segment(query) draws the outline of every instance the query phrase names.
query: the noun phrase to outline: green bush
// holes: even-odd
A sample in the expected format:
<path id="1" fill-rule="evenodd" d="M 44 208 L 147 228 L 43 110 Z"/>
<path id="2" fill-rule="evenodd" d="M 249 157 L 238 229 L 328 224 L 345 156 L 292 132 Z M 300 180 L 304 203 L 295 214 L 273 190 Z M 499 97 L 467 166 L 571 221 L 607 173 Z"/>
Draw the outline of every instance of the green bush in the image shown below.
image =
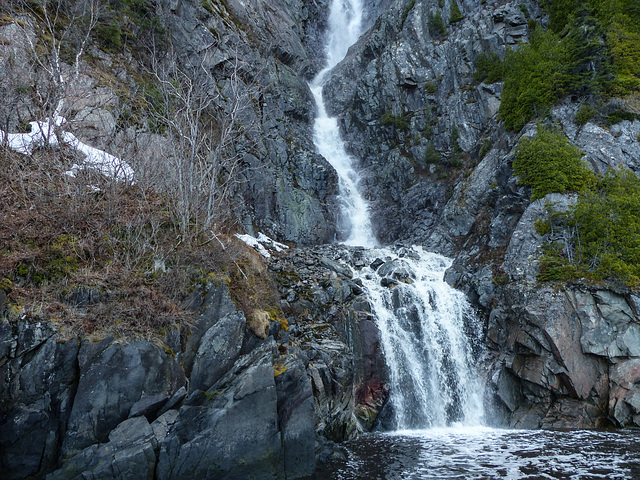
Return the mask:
<path id="1" fill-rule="evenodd" d="M 395 116 L 390 112 L 392 111 L 388 110 L 381 116 L 381 121 L 383 125 L 389 126 L 394 124 L 395 122 Z"/>
<path id="2" fill-rule="evenodd" d="M 640 181 L 636 175 L 627 169 L 623 169 L 616 171 L 610 170 L 595 188 L 586 191 L 580 196 L 576 205 L 565 214 L 551 215 L 552 229 L 565 232 L 564 238 L 570 238 L 569 243 L 556 242 L 547 245 L 541 261 L 539 280 L 571 280 L 579 278 L 585 278 L 597 281 L 605 280 L 623 284 L 636 289 L 640 284 Z"/>
<path id="3" fill-rule="evenodd" d="M 479 58 L 475 76 L 476 81 L 490 82 L 502 78 L 505 82 L 499 114 L 508 130 L 518 130 L 533 118 L 546 116 L 553 104 L 569 94 L 603 96 L 624 96 L 640 91 L 640 2 L 636 0 L 542 0 L 540 4 L 549 16 L 549 29 L 531 28 L 530 43 L 520 44 L 516 50 L 508 50 L 502 65 L 487 56 Z"/>
<path id="4" fill-rule="evenodd" d="M 581 60 L 584 43 L 580 35 L 572 36 L 568 35 L 561 39 L 550 31 L 536 29 L 532 34 L 530 44 L 522 44 L 518 50 L 508 50 L 503 65 L 505 80 L 499 114 L 508 130 L 520 130 L 533 116 L 545 116 L 553 104 L 569 93 L 579 88 L 582 77 L 577 72 Z"/>
<path id="5" fill-rule="evenodd" d="M 449 21 L 451 24 L 456 23 L 464 19 L 464 17 L 461 12 L 457 3 L 456 0 L 452 0 L 451 2 L 450 9 L 450 16 Z"/>
<path id="6" fill-rule="evenodd" d="M 486 54 L 481 53 L 476 61 L 475 70 L 473 77 L 475 83 L 480 83 L 484 82 L 490 84 L 502 81 L 504 77 L 504 67 L 503 62 L 497 54 L 493 53 Z"/>
<path id="7" fill-rule="evenodd" d="M 430 35 L 435 38 L 439 38 L 443 37 L 447 35 L 447 29 L 444 22 L 440 11 L 436 11 L 435 13 L 430 14 L 428 21 L 428 27 Z"/>
<path id="8" fill-rule="evenodd" d="M 593 106 L 586 103 L 583 103 L 576 114 L 574 120 L 576 124 L 581 126 L 585 124 L 595 116 L 597 112 Z"/>
<path id="9" fill-rule="evenodd" d="M 489 139 L 485 139 L 482 144 L 479 151 L 479 158 L 482 159 L 488 154 L 492 147 L 492 141 Z"/>
<path id="10" fill-rule="evenodd" d="M 537 134 L 534 138 L 523 137 L 517 145 L 513 166 L 514 172 L 519 178 L 519 183 L 532 188 L 532 201 L 542 198 L 549 193 L 581 192 L 594 185 L 596 180 L 594 175 L 581 160 L 582 154 L 563 134 L 539 125 Z"/>
<path id="11" fill-rule="evenodd" d="M 432 144 L 433 143 L 429 142 L 426 149 L 425 156 L 425 163 L 428 164 L 435 164 L 440 162 L 441 158 L 441 154 L 435 148 Z"/>

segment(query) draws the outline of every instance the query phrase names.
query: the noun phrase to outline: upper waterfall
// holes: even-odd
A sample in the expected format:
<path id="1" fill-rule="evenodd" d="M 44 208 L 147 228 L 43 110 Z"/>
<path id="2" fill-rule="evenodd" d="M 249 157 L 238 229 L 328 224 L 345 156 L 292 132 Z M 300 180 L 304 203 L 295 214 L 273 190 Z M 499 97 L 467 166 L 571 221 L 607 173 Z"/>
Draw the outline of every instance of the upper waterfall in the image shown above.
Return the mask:
<path id="1" fill-rule="evenodd" d="M 340 135 L 337 119 L 328 115 L 323 100 L 322 91 L 327 75 L 345 56 L 350 46 L 356 42 L 361 33 L 363 8 L 361 0 L 333 0 L 330 8 L 329 27 L 327 34 L 326 52 L 327 62 L 325 68 L 319 72 L 310 85 L 317 107 L 317 115 L 314 126 L 314 142 L 319 152 L 334 168 L 338 175 L 341 210 L 338 228 L 340 238 L 345 244 L 372 247 L 378 243 L 372 229 L 369 206 L 359 189 L 360 176 L 354 167 L 354 159 L 347 153 Z"/>

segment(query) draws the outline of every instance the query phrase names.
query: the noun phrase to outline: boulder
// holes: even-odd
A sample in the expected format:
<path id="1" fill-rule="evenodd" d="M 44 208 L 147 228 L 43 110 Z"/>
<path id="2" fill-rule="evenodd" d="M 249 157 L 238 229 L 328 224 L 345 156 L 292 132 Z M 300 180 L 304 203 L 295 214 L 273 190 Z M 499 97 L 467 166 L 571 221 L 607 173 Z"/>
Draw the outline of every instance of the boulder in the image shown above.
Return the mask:
<path id="1" fill-rule="evenodd" d="M 110 432 L 119 424 L 127 418 L 132 408 L 143 396 L 170 396 L 186 383 L 185 375 L 177 359 L 166 354 L 163 348 L 147 341 L 132 341 L 123 344 L 115 342 L 113 335 L 98 342 L 83 340 L 78 356 L 80 376 L 63 444 L 62 457 L 67 459 L 75 455 L 88 446 L 101 442 L 106 442 Z"/>
<path id="2" fill-rule="evenodd" d="M 243 312 L 237 311 L 222 318 L 208 330 L 202 338 L 195 358 L 190 380 L 190 391 L 201 390 L 206 390 L 210 387 L 225 373 L 229 370 L 239 356 L 244 336 L 246 322 Z"/>

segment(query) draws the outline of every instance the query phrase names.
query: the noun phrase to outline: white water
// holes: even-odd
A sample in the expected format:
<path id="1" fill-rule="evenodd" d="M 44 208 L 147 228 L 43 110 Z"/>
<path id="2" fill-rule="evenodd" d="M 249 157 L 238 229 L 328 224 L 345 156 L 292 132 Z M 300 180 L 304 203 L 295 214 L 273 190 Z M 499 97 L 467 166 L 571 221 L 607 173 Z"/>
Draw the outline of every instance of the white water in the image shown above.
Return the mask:
<path id="1" fill-rule="evenodd" d="M 384 425 L 395 430 L 419 429 L 457 425 L 481 425 L 483 421 L 483 396 L 482 387 L 474 366 L 475 361 L 471 341 L 480 338 L 480 326 L 463 293 L 452 288 L 443 279 L 445 270 L 451 265 L 451 261 L 445 257 L 414 247 L 397 250 L 381 249 L 371 252 L 387 262 L 375 271 L 370 267 L 363 269 L 359 274 L 377 320 L 385 360 L 389 370 L 390 396 L 389 405 L 392 415 L 391 425 Z M 390 287 L 388 282 L 393 282 L 395 286 Z"/>
<path id="2" fill-rule="evenodd" d="M 317 107 L 317 116 L 314 126 L 314 142 L 319 152 L 334 168 L 338 175 L 341 210 L 340 214 L 339 231 L 344 244 L 372 247 L 378 244 L 372 229 L 369 207 L 359 189 L 360 176 L 354 168 L 354 159 L 347 153 L 339 131 L 337 119 L 328 116 L 322 95 L 322 90 L 328 74 L 345 56 L 350 46 L 356 42 L 361 33 L 363 8 L 361 0 L 333 0 L 330 8 L 329 25 L 326 48 L 327 62 L 325 67 L 315 78 L 310 85 Z"/>
<path id="3" fill-rule="evenodd" d="M 478 333 L 474 318 L 464 295 L 450 287 L 443 279 L 444 272 L 451 262 L 444 257 L 413 248 L 403 250 L 404 258 L 397 258 L 399 254 L 389 249 L 373 250 L 371 254 L 383 257 L 396 257 L 397 269 L 384 273 L 392 264 L 388 262 L 376 271 L 370 268 L 361 270 L 360 274 L 376 317 L 386 362 L 389 369 L 391 390 L 389 403 L 393 418 L 389 427 L 395 429 L 410 429 L 448 426 L 456 424 L 477 425 L 482 423 L 482 390 L 473 367 L 472 349 L 467 338 Z M 359 188 L 360 177 L 354 166 L 354 159 L 348 155 L 340 135 L 337 119 L 328 117 L 322 95 L 322 89 L 331 70 L 342 60 L 361 34 L 363 5 L 360 0 L 332 0 L 326 49 L 327 65 L 310 84 L 317 106 L 317 116 L 314 127 L 314 141 L 318 150 L 336 170 L 339 178 L 340 199 L 342 208 L 339 229 L 345 244 L 374 248 L 377 243 L 372 229 L 369 207 Z M 382 277 L 404 276 L 411 279 L 411 284 L 401 282 L 392 288 L 381 285 Z"/>

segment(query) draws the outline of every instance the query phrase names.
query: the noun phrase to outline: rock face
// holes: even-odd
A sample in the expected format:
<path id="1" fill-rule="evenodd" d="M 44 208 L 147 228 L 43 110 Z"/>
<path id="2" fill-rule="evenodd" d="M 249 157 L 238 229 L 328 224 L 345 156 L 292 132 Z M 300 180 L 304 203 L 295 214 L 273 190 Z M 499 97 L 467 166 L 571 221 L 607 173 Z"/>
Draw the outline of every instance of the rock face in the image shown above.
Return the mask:
<path id="1" fill-rule="evenodd" d="M 337 176 L 311 141 L 314 103 L 306 81 L 323 65 L 323 36 L 329 2 L 298 0 L 217 1 L 159 0 L 156 10 L 184 69 L 206 68 L 218 81 L 215 109 L 229 111 L 228 92 L 236 87 L 253 95 L 242 119 L 248 127 L 233 143 L 243 167 L 231 203 L 246 232 L 265 231 L 275 238 L 314 248 L 294 249 L 270 262 L 290 329 L 271 321 L 260 339 L 247 330 L 246 316 L 237 310 L 224 286 L 208 285 L 185 301 L 196 317 L 189 328 L 167 333 L 164 341 L 70 338 L 50 325 L 25 319 L 0 323 L 0 467 L 4 478 L 308 478 L 313 474 L 316 456 L 332 455 L 330 444 L 351 438 L 372 427 L 387 398 L 388 386 L 375 319 L 350 269 L 364 266 L 362 250 L 323 244 L 335 239 Z M 458 0 L 464 19 L 449 25 L 450 0 L 380 0 L 369 2 L 364 21 L 369 28 L 334 72 L 324 91 L 328 108 L 338 116 L 344 139 L 365 175 L 363 186 L 373 208 L 375 228 L 381 242 L 416 242 L 455 259 L 445 278 L 466 293 L 487 324 L 486 384 L 499 423 L 519 427 L 640 426 L 640 300 L 635 294 L 579 285 L 551 288 L 536 281 L 543 237 L 533 227 L 551 202 L 556 210 L 569 208 L 575 198 L 554 194 L 532 203 L 529 190 L 519 185 L 511 167 L 513 149 L 521 135 L 533 135 L 536 125 L 527 125 L 519 135 L 505 132 L 497 118 L 502 84 L 473 84 L 474 64 L 480 52 L 501 54 L 529 37 L 529 20 L 546 21 L 536 1 Z M 623 165 L 640 174 L 640 121 L 624 121 L 610 127 L 573 121 L 580 104 L 568 98 L 550 114 L 596 172 Z M 118 129 L 122 108 L 116 94 L 89 75 L 80 79 L 92 94 L 71 107 L 76 134 L 99 145 L 113 136 L 152 159 L 151 168 L 162 160 L 163 135 Z M 0 24 L 0 72 L 12 50 L 19 64 L 27 64 L 16 23 Z M 379 261 L 389 283 L 411 280 L 400 263 Z M 113 57 L 95 49 L 98 65 L 112 65 Z M 435 30 L 431 19 L 439 11 L 447 31 Z M 29 104 L 10 118 L 13 126 L 28 115 Z M 74 300 L 79 305 L 94 300 L 91 292 L 80 292 Z M 0 311 L 4 309 L 4 292 L 0 290 Z"/>
<path id="2" fill-rule="evenodd" d="M 244 314 L 236 310 L 224 283 L 197 290 L 184 303 L 197 313 L 194 322 L 180 333 L 167 335 L 166 342 L 143 340 L 118 341 L 113 335 L 97 340 L 64 336 L 52 326 L 23 320 L 16 324 L 0 323 L 0 366 L 3 380 L 0 399 L 0 466 L 4 478 L 87 478 L 230 478 L 282 479 L 311 478 L 315 469 L 316 449 L 328 441 L 341 441 L 369 428 L 387 397 L 376 327 L 368 318 L 367 305 L 342 258 L 354 255 L 337 247 L 324 247 L 316 251 L 296 251 L 273 262 L 273 272 L 281 277 L 283 303 L 291 326 L 288 332 L 272 321 L 267 339 L 257 337 L 247 329 Z M 307 272 L 304 280 L 294 280 L 301 264 Z"/>

